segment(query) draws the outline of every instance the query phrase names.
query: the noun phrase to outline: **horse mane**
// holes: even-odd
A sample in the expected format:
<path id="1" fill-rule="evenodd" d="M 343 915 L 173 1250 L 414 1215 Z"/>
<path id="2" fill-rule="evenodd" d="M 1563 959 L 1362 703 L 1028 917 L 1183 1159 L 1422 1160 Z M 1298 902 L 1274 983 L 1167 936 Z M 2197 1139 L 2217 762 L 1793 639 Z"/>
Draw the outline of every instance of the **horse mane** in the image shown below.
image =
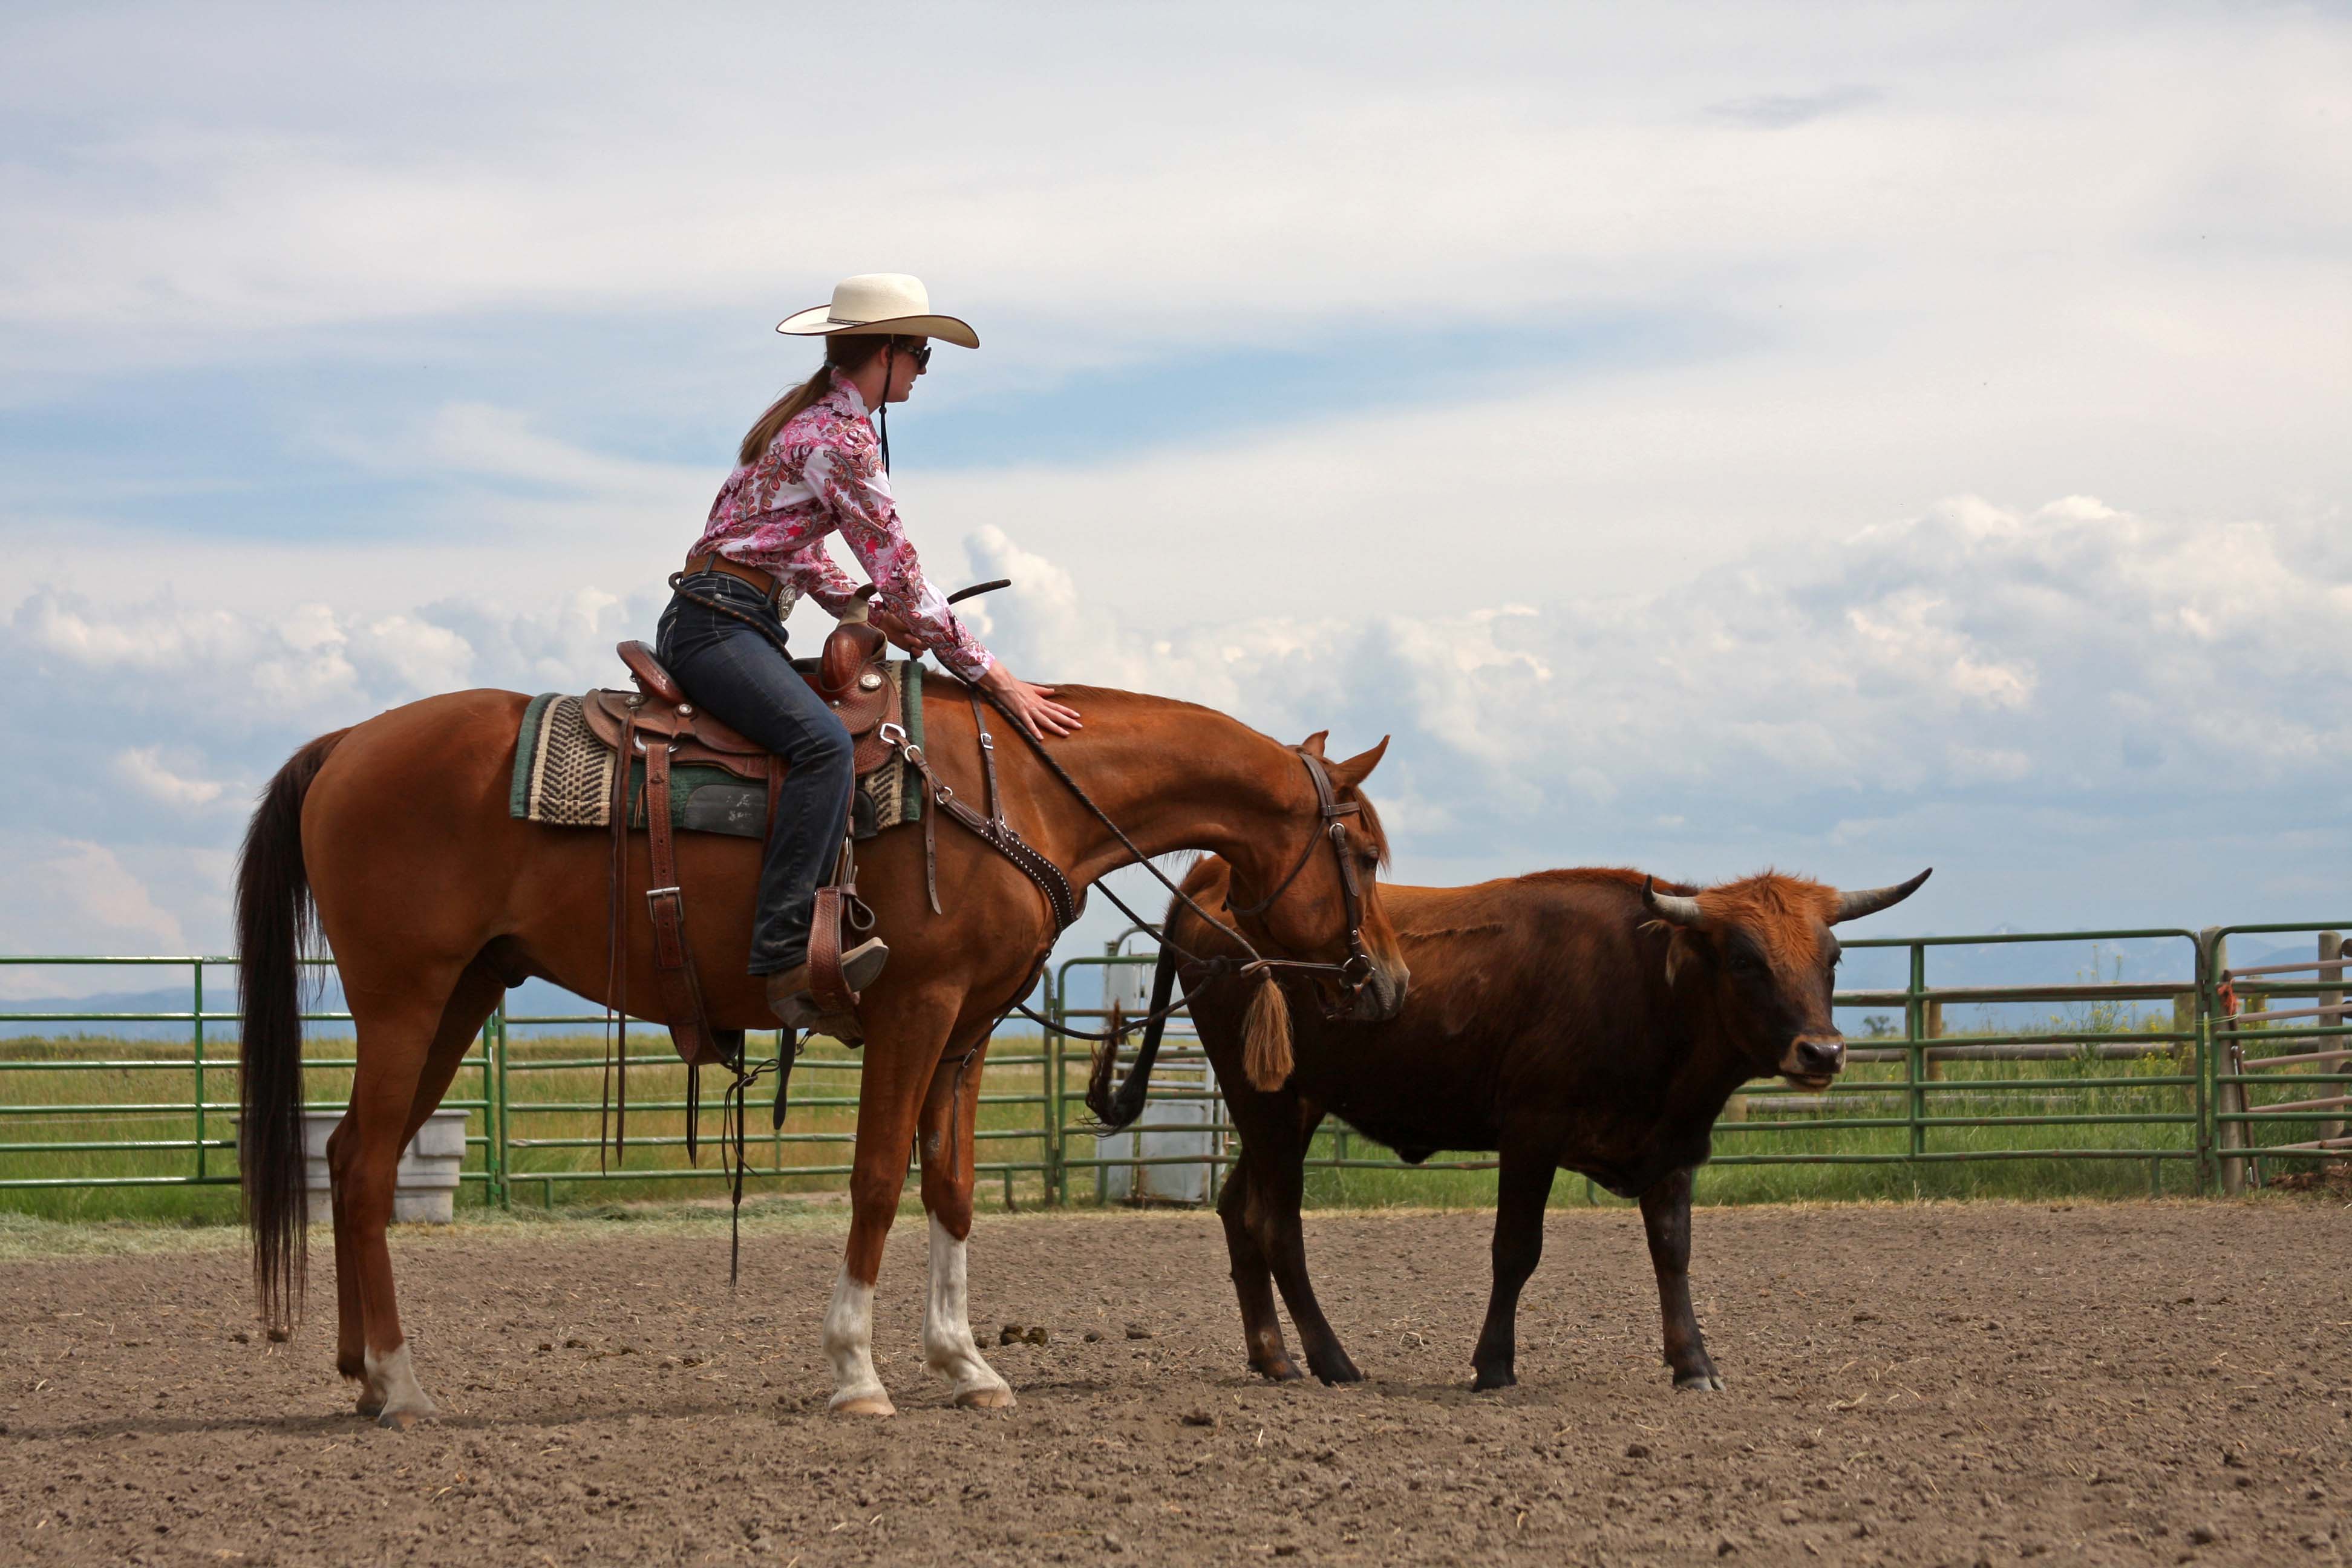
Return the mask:
<path id="1" fill-rule="evenodd" d="M 1181 699 L 1076 683 L 1046 682 L 1057 698 L 1084 712 L 1088 706 L 1107 700 L 1114 708 L 1123 701 L 1148 702 L 1159 707 L 1186 710 L 1238 725 L 1287 751 L 1297 748 L 1255 730 L 1223 711 Z M 1360 824 L 1378 850 L 1378 864 L 1384 872 L 1391 863 L 1391 841 L 1374 803 L 1356 785 L 1339 790 L 1339 799 L 1358 805 Z M 924 677 L 925 699 L 929 701 L 935 688 L 949 688 L 960 695 L 972 691 L 973 684 L 952 675 L 926 670 Z"/>
<path id="2" fill-rule="evenodd" d="M 1358 805 L 1360 819 L 1364 830 L 1377 848 L 1379 868 L 1383 871 L 1390 869 L 1391 860 L 1390 839 L 1374 804 L 1360 787 L 1350 786 L 1340 791 L 1341 799 Z"/>

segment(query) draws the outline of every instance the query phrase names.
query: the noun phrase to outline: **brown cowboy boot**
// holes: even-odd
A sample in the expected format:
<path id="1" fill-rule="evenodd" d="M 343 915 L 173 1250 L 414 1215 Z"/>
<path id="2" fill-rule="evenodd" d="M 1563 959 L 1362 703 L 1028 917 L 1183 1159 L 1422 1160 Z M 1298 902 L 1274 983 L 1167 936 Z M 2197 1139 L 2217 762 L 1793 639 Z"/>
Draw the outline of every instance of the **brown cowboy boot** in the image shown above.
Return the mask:
<path id="1" fill-rule="evenodd" d="M 863 1044 L 862 1029 L 854 1013 L 825 1013 L 812 994 L 810 966 L 805 963 L 766 977 L 766 998 L 771 1010 L 786 1026 L 833 1037 L 848 1046 Z M 844 952 L 841 963 L 844 984 L 855 997 L 880 974 L 889 953 L 880 938 L 870 938 Z"/>

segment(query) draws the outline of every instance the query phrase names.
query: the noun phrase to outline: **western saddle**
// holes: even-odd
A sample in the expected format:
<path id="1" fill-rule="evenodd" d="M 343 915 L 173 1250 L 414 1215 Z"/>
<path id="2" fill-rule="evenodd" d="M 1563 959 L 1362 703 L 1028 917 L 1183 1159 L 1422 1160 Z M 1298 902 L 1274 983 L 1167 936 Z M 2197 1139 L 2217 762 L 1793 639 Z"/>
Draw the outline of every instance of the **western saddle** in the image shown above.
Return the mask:
<path id="1" fill-rule="evenodd" d="M 631 762 L 643 761 L 643 816 L 650 846 L 651 875 L 646 895 L 654 934 L 654 963 L 664 1015 L 679 1055 L 688 1065 L 741 1066 L 744 1032 L 712 1027 L 684 923 L 671 815 L 672 770 L 680 763 L 715 766 L 766 788 L 770 832 L 775 831 L 777 797 L 788 764 L 694 704 L 646 642 L 630 639 L 616 647 L 637 690 L 592 690 L 582 701 L 587 726 L 616 753 L 608 958 L 615 984 L 625 973 L 621 890 L 628 881 Z M 903 722 L 899 688 L 885 672 L 887 639 L 865 618 L 869 587 L 827 638 L 817 661 L 794 665 L 854 738 L 856 771 L 862 775 L 892 757 L 884 727 Z M 856 1000 L 841 981 L 842 923 L 871 924 L 871 915 L 856 898 L 846 821 L 834 882 L 819 890 L 808 952 L 814 991 L 830 1011 L 847 1012 Z M 625 996 L 614 984 L 615 1004 L 626 1014 Z"/>

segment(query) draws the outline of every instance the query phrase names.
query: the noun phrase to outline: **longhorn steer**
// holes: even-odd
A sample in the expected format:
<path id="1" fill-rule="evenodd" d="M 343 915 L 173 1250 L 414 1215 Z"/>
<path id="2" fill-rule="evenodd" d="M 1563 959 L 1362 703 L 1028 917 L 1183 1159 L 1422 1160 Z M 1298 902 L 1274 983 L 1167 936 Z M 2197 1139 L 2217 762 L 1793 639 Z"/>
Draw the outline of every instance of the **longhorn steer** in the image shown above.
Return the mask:
<path id="1" fill-rule="evenodd" d="M 1692 1172 L 1709 1156 L 1711 1128 L 1729 1097 L 1747 1079 L 1779 1075 L 1804 1088 L 1825 1089 L 1844 1063 L 1831 998 L 1839 945 L 1830 927 L 1899 902 L 1927 878 L 1860 893 L 1772 873 L 1702 889 L 1664 888 L 1629 869 L 1574 869 L 1538 873 L 1454 889 L 1389 886 L 1384 892 L 1413 982 L 1402 1013 L 1385 1024 L 1328 1021 L 1304 985 L 1293 984 L 1295 1072 L 1277 1090 L 1254 1089 L 1243 1069 L 1243 1020 L 1251 987 L 1226 976 L 1192 973 L 1186 995 L 1244 1145 L 1219 1202 L 1253 1367 L 1272 1379 L 1301 1376 L 1283 1342 L 1269 1282 L 1280 1286 L 1311 1370 L 1327 1384 L 1361 1379 L 1321 1311 L 1307 1277 L 1299 1219 L 1304 1155 L 1327 1112 L 1418 1163 L 1438 1149 L 1499 1152 L 1490 1305 L 1472 1359 L 1476 1390 L 1514 1384 L 1516 1302 L 1540 1256 L 1545 1205 L 1556 1169 L 1577 1172 L 1640 1204 L 1660 1295 L 1665 1359 L 1678 1388 L 1721 1389 L 1691 1306 L 1687 1279 Z M 1108 1052 L 1097 1062 L 1087 1103 L 1108 1128 L 1128 1126 L 1140 1110 L 1159 1039 L 1153 1029 L 1115 1097 Z M 1173 909 L 1155 981 L 1154 1007 L 1166 1003 L 1181 950 L 1208 958 L 1227 952 L 1219 932 L 1180 905 Z M 1228 868 L 1213 857 L 1194 867 L 1184 889 L 1214 913 L 1227 893 Z"/>

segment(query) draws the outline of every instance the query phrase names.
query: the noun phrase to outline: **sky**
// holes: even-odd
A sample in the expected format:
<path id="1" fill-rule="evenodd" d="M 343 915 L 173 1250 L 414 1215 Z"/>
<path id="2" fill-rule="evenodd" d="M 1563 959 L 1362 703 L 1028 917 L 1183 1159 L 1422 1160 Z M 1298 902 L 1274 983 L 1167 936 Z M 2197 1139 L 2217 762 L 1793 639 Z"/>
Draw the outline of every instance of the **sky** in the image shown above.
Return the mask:
<path id="1" fill-rule="evenodd" d="M 0 952 L 225 952 L 235 847 L 258 786 L 301 740 L 427 694 L 473 686 L 571 691 L 620 680 L 611 645 L 651 626 L 745 426 L 815 354 L 769 329 L 853 271 L 912 271 L 982 336 L 977 353 L 945 346 L 891 432 L 901 509 L 935 580 L 1014 579 L 973 621 L 1017 673 L 1202 700 L 1288 741 L 1328 727 L 1343 752 L 1395 737 L 1370 789 L 1395 834 L 1397 879 L 1447 884 L 1547 866 L 1613 863 L 1701 880 L 1775 866 L 1854 886 L 1937 873 L 1885 932 L 2169 926 L 2344 914 L 2352 652 L 2352 16 L 2335 5 L 1186 5 L 828 7 L 11 5 L 0 24 L 0 626 L 19 762 L 0 834 Z"/>

